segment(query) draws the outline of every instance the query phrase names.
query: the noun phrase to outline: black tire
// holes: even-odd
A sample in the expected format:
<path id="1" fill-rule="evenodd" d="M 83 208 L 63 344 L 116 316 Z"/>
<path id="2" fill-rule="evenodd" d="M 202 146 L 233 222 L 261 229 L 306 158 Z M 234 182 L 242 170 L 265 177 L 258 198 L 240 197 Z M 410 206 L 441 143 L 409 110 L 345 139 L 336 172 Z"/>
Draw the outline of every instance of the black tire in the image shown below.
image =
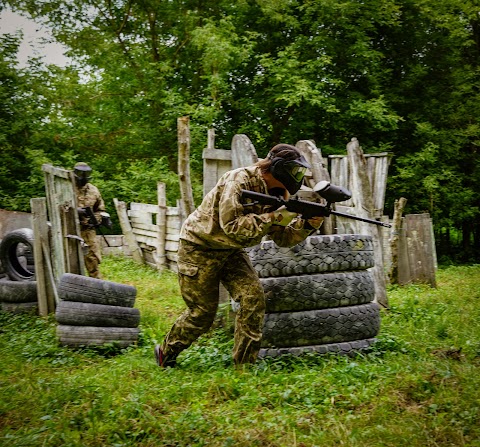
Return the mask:
<path id="1" fill-rule="evenodd" d="M 0 309 L 4 312 L 16 314 L 25 313 L 29 313 L 38 314 L 38 304 L 35 300 L 35 302 L 12 303 L 6 302 L 0 302 Z"/>
<path id="2" fill-rule="evenodd" d="M 373 242 L 371 236 L 351 234 L 328 235 L 310 236 L 304 241 L 291 248 L 279 247 L 272 241 L 266 241 L 256 246 L 246 249 L 251 259 L 255 269 L 261 278 L 270 277 L 287 276 L 337 271 L 364 270 L 374 266 Z"/>
<path id="3" fill-rule="evenodd" d="M 59 297 L 63 300 L 69 301 L 116 306 L 127 307 L 133 308 L 136 296 L 136 288 L 132 286 L 79 275 L 68 273 L 64 273 L 61 278 L 58 288 Z"/>
<path id="4" fill-rule="evenodd" d="M 369 339 L 357 340 L 349 342 L 333 343 L 309 346 L 281 348 L 264 348 L 259 351 L 258 357 L 261 358 L 282 356 L 287 354 L 297 356 L 306 353 L 310 353 L 325 354 L 330 353 L 342 355 L 354 356 L 360 352 L 368 350 L 376 341 L 375 337 Z"/>
<path id="5" fill-rule="evenodd" d="M 100 327 L 61 325 L 60 325 L 56 329 L 57 336 L 61 345 L 74 347 L 89 346 L 101 346 L 105 344 L 114 344 L 120 347 L 127 347 L 136 343 L 138 339 L 139 329 L 137 328 Z"/>
<path id="6" fill-rule="evenodd" d="M 3 277 L 0 281 L 0 301 L 4 302 L 13 303 L 25 303 L 37 301 L 37 285 L 36 281 L 13 281 Z"/>
<path id="7" fill-rule="evenodd" d="M 62 301 L 57 305 L 55 316 L 57 322 L 63 325 L 82 326 L 111 327 L 134 328 L 138 327 L 140 320 L 140 311 L 136 308 L 115 306 L 66 301 Z"/>
<path id="8" fill-rule="evenodd" d="M 261 347 L 266 348 L 293 347 L 344 342 L 372 338 L 378 334 L 380 327 L 380 317 L 379 306 L 375 303 L 337 308 L 286 313 L 274 313 L 266 314 L 263 330 L 263 335 Z"/>
<path id="9" fill-rule="evenodd" d="M 354 271 L 350 272 L 340 272 L 272 278 L 260 278 L 266 295 L 266 313 L 311 310 L 364 304 L 373 301 L 375 292 L 372 274 L 368 271 Z"/>
<path id="10" fill-rule="evenodd" d="M 35 273 L 33 253 L 33 243 L 34 241 L 33 230 L 27 228 L 17 229 L 6 234 L 2 240 L 0 246 L 0 259 L 4 269 L 11 280 L 18 281 L 35 281 Z"/>

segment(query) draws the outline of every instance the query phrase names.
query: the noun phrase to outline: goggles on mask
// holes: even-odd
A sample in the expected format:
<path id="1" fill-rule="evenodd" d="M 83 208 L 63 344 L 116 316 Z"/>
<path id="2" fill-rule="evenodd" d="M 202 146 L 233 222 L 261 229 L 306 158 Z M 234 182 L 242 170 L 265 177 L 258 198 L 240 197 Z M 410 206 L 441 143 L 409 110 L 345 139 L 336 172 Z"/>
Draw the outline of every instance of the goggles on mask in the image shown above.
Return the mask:
<path id="1" fill-rule="evenodd" d="M 295 194 L 300 188 L 303 182 L 303 179 L 310 166 L 306 159 L 302 155 L 300 157 L 294 160 L 288 160 L 278 157 L 273 157 L 271 166 L 270 171 L 274 178 L 281 182 L 291 194 Z"/>
<path id="2" fill-rule="evenodd" d="M 74 167 L 74 173 L 77 183 L 82 186 L 86 185 L 90 180 L 92 171 L 91 167 L 87 165 L 82 163 L 83 164 L 79 164 Z"/>

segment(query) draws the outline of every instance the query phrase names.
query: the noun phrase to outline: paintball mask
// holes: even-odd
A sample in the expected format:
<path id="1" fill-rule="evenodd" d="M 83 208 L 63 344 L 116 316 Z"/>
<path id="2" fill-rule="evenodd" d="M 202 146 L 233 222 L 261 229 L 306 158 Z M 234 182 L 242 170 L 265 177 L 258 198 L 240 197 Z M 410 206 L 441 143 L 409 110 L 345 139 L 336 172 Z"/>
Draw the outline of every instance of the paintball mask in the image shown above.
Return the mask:
<path id="1" fill-rule="evenodd" d="M 286 160 L 280 157 L 272 157 L 270 153 L 268 157 L 272 159 L 272 164 L 270 168 L 271 173 L 275 179 L 281 182 L 292 195 L 298 191 L 302 185 L 304 176 L 305 176 L 306 172 L 310 167 L 306 159 L 302 156 L 294 160 Z"/>
<path id="2" fill-rule="evenodd" d="M 74 173 L 77 185 L 81 187 L 85 186 L 89 181 L 91 177 L 91 173 L 92 171 L 91 167 L 87 164 L 82 162 L 78 162 L 74 167 Z"/>

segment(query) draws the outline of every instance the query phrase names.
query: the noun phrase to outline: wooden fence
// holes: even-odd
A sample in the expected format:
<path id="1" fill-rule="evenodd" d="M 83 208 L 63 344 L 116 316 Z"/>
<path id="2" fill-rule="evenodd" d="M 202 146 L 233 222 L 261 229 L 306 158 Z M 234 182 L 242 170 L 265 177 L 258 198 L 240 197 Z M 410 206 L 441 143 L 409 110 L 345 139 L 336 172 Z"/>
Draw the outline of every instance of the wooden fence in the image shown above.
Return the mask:
<path id="1" fill-rule="evenodd" d="M 164 241 L 160 241 L 160 236 L 162 224 L 159 218 L 160 211 L 158 205 L 145 204 L 132 202 L 128 214 L 133 233 L 139 246 L 142 250 L 145 262 L 146 263 L 156 268 L 161 264 L 161 256 L 166 258 L 165 266 L 169 269 L 176 272 L 178 267 L 176 265 L 179 237 L 181 226 L 181 218 L 180 207 L 166 207 Z"/>
<path id="2" fill-rule="evenodd" d="M 309 140 L 301 140 L 295 145 L 313 166 L 304 183 L 311 188 L 320 180 L 330 180 L 335 184 L 348 187 L 353 193 L 352 199 L 336 206 L 337 211 L 350 213 L 358 216 L 381 219 L 388 222 L 388 217 L 383 215 L 388 169 L 391 160 L 389 153 L 364 154 L 355 138 L 347 145 L 348 155 L 329 156 L 330 170 L 319 149 Z M 164 207 L 159 198 L 159 204 L 147 204 L 131 203 L 128 214 L 133 234 L 144 255 L 145 262 L 159 269 L 167 268 L 176 272 L 176 255 L 181 225 L 184 218 L 178 207 Z M 214 131 L 209 131 L 207 148 L 203 151 L 204 169 L 204 195 L 212 189 L 220 176 L 231 169 L 255 163 L 258 159 L 254 146 L 246 135 L 234 135 L 231 150 L 214 149 Z M 420 237 L 417 232 L 406 229 L 400 233 L 399 249 L 401 283 L 416 282 L 425 282 L 435 286 L 435 269 L 428 268 L 430 273 L 419 274 L 418 266 L 435 265 L 424 257 L 434 258 L 433 232 L 425 227 Z M 390 267 L 392 260 L 390 250 L 391 230 L 348 219 L 327 219 L 322 230 L 323 234 L 346 233 L 371 234 L 375 242 L 375 269 L 376 283 L 378 287 L 377 298 L 380 303 L 386 302 L 385 287 L 385 273 Z M 416 248 L 425 236 L 429 239 L 428 246 L 424 241 L 422 248 L 429 254 L 422 254 Z M 403 220 L 407 228 L 419 219 L 407 217 Z M 166 222 L 162 224 L 161 212 L 163 208 Z M 163 233 L 160 229 L 162 225 L 166 227 Z"/>

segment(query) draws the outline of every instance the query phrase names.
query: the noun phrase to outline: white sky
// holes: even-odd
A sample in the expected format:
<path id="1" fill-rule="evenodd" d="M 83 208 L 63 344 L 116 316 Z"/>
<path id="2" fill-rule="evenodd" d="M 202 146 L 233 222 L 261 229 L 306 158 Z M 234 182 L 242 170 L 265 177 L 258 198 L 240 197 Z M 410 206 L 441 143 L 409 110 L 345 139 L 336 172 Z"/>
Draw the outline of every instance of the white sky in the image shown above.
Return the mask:
<path id="1" fill-rule="evenodd" d="M 9 10 L 5 9 L 0 13 L 0 34 L 12 34 L 21 29 L 24 34 L 24 39 L 19 49 L 18 56 L 19 66 L 24 68 L 29 57 L 38 56 L 44 56 L 44 62 L 47 64 L 55 64 L 61 66 L 67 65 L 69 61 L 64 55 L 65 48 L 57 43 L 44 44 L 40 42 L 39 38 L 52 38 L 51 34 L 47 28 L 17 14 Z"/>

